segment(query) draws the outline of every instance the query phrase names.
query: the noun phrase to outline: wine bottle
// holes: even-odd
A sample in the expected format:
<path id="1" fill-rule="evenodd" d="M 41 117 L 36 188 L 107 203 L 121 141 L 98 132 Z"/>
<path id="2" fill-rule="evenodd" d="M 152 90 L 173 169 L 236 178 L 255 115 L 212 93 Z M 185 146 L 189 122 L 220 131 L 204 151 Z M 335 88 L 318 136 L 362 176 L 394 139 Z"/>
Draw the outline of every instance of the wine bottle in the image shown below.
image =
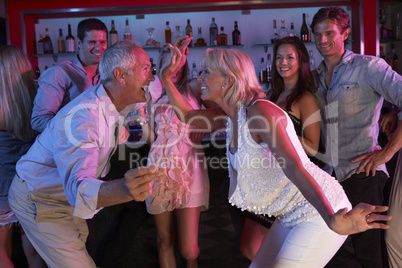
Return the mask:
<path id="1" fill-rule="evenodd" d="M 273 20 L 273 33 L 271 38 L 271 42 L 273 45 L 278 38 L 278 34 L 276 20 Z"/>
<path id="2" fill-rule="evenodd" d="M 43 42 L 44 38 L 41 31 L 39 31 L 39 41 L 37 43 L 37 49 L 36 53 L 39 54 L 44 54 Z"/>
<path id="3" fill-rule="evenodd" d="M 239 30 L 238 29 L 238 24 L 236 20 L 234 23 L 234 29 L 232 33 L 232 41 L 233 45 L 241 45 L 241 34 Z"/>
<path id="4" fill-rule="evenodd" d="M 292 37 L 294 36 L 297 37 L 298 36 L 295 31 L 294 29 L 294 25 L 293 21 L 290 25 L 290 31 L 289 36 L 293 36 Z"/>
<path id="5" fill-rule="evenodd" d="M 35 71 L 36 79 L 39 79 L 40 75 L 40 71 L 39 67 L 36 67 Z"/>
<path id="6" fill-rule="evenodd" d="M 202 36 L 202 31 L 201 27 L 198 27 L 198 33 L 197 37 L 196 46 L 205 46 L 207 45 L 204 38 Z"/>
<path id="7" fill-rule="evenodd" d="M 194 79 L 198 78 L 198 70 L 196 68 L 196 64 L 194 60 L 192 67 L 191 74 L 191 78 Z"/>
<path id="8" fill-rule="evenodd" d="M 268 53 L 267 56 L 266 70 L 267 72 L 267 82 L 270 83 L 272 78 L 272 67 L 271 54 Z"/>
<path id="9" fill-rule="evenodd" d="M 210 38 L 210 46 L 215 46 L 217 45 L 218 31 L 218 27 L 216 23 L 215 22 L 215 18 L 212 18 L 212 21 L 209 28 Z"/>
<path id="10" fill-rule="evenodd" d="M 132 40 L 132 36 L 130 31 L 128 18 L 126 18 L 126 24 L 124 34 L 124 40 Z"/>
<path id="11" fill-rule="evenodd" d="M 303 21 L 300 32 L 300 37 L 303 42 L 308 42 L 308 28 L 306 22 L 306 15 L 307 14 L 303 13 Z"/>
<path id="12" fill-rule="evenodd" d="M 309 18 L 309 14 L 307 12 L 306 14 L 306 19 L 308 30 L 308 42 L 311 42 L 312 41 L 311 26 Z"/>
<path id="13" fill-rule="evenodd" d="M 59 32 L 58 45 L 58 53 L 65 53 L 66 49 L 65 51 L 65 41 L 63 35 L 62 30 L 63 29 L 59 28 Z"/>
<path id="14" fill-rule="evenodd" d="M 171 39 L 172 35 L 171 29 L 169 25 L 169 21 L 166 21 L 165 36 L 165 43 L 171 43 Z"/>
<path id="15" fill-rule="evenodd" d="M 259 79 L 260 83 L 267 83 L 267 74 L 266 65 L 264 63 L 264 59 L 262 56 L 261 61 L 259 73 Z"/>
<path id="16" fill-rule="evenodd" d="M 190 19 L 187 19 L 187 24 L 185 30 L 186 35 L 190 37 L 192 37 L 192 27 L 190 23 Z M 193 46 L 193 42 L 192 40 L 188 46 L 192 47 Z"/>
<path id="17" fill-rule="evenodd" d="M 226 46 L 227 44 L 227 34 L 224 33 L 224 28 L 222 25 L 221 29 L 221 33 L 218 36 L 218 45 L 221 46 Z"/>
<path id="18" fill-rule="evenodd" d="M 45 30 L 45 36 L 43 40 L 43 49 L 45 54 L 53 54 L 53 47 L 52 42 L 49 36 L 49 31 L 47 27 Z"/>
<path id="19" fill-rule="evenodd" d="M 110 46 L 114 44 L 117 42 L 118 42 L 118 33 L 116 29 L 115 31 L 115 25 L 114 20 L 111 20 L 111 30 L 109 32 L 109 46 Z"/>
<path id="20" fill-rule="evenodd" d="M 156 70 L 156 66 L 153 61 L 153 58 L 148 59 L 150 60 L 151 66 L 151 71 L 153 75 L 156 75 L 157 71 Z"/>
<path id="21" fill-rule="evenodd" d="M 278 32 L 279 39 L 281 39 L 287 36 L 289 36 L 289 32 L 285 25 L 285 21 L 283 18 L 281 21 L 281 27 Z"/>
<path id="22" fill-rule="evenodd" d="M 68 35 L 66 37 L 66 52 L 70 53 L 74 53 L 75 51 L 75 39 L 71 32 L 71 26 L 69 22 L 68 27 Z"/>

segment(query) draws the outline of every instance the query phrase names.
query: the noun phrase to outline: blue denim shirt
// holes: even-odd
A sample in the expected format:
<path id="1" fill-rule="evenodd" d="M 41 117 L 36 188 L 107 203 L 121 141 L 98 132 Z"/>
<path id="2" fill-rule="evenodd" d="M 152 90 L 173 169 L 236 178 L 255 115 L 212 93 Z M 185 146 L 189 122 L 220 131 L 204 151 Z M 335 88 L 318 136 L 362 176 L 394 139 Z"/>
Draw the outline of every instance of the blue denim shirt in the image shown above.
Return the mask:
<path id="1" fill-rule="evenodd" d="M 402 105 L 402 76 L 395 72 L 383 59 L 354 53 L 346 50 L 340 63 L 335 67 L 330 85 L 326 87 L 324 82 L 325 70 L 324 62 L 314 71 L 317 87 L 315 95 L 321 112 L 321 135 L 326 149 L 325 154 L 318 153 L 317 157 L 329 165 L 325 169 L 330 175 L 334 171 L 338 180 L 343 181 L 353 175 L 361 162 L 351 163 L 352 159 L 373 150 L 377 144 L 380 113 L 384 98 L 401 109 Z M 387 173 L 385 165 L 381 165 L 376 168 Z M 398 115 L 400 121 L 402 118 L 402 111 Z"/>

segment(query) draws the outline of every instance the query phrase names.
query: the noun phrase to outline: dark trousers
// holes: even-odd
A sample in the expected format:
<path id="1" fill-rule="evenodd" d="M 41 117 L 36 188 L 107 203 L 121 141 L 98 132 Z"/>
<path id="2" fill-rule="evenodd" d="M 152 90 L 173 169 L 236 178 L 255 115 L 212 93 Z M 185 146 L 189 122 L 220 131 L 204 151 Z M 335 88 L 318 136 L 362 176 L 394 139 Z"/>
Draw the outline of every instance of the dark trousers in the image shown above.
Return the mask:
<path id="1" fill-rule="evenodd" d="M 373 229 L 367 231 L 349 236 L 343 245 L 327 265 L 326 268 L 348 268 L 346 267 L 355 268 L 361 267 L 378 268 L 383 267 L 382 249 L 383 243 L 382 231 L 379 229 Z M 383 191 L 388 178 L 388 177 L 383 171 L 377 171 L 375 175 L 366 177 L 364 173 L 354 174 L 352 176 L 341 183 L 353 207 L 362 202 L 374 205 L 383 205 L 384 196 Z"/>

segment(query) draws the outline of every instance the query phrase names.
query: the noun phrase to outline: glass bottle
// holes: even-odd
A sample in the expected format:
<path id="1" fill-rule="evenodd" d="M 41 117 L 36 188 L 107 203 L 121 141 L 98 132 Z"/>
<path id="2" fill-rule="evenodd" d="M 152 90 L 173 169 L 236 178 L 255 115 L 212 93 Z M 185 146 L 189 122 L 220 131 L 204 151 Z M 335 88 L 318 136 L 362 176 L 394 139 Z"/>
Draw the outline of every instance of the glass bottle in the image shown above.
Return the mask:
<path id="1" fill-rule="evenodd" d="M 36 67 L 35 71 L 36 79 L 39 79 L 40 75 L 40 71 L 39 67 Z"/>
<path id="2" fill-rule="evenodd" d="M 260 83 L 267 83 L 267 74 L 266 65 L 264 63 L 264 59 L 262 56 L 261 61 L 259 72 L 259 79 Z"/>
<path id="3" fill-rule="evenodd" d="M 126 24 L 124 34 L 124 40 L 132 40 L 132 36 L 130 31 L 128 18 L 126 18 Z"/>
<path id="4" fill-rule="evenodd" d="M 271 54 L 268 53 L 267 56 L 266 70 L 267 72 L 267 83 L 270 83 L 272 78 L 272 67 Z"/>
<path id="5" fill-rule="evenodd" d="M 300 32 L 300 37 L 303 42 L 308 42 L 308 29 L 306 21 L 306 15 L 307 14 L 303 13 L 303 20 Z"/>
<path id="6" fill-rule="evenodd" d="M 221 29 L 221 33 L 218 36 L 218 45 L 221 46 L 226 46 L 227 44 L 227 34 L 224 33 L 224 28 L 222 25 Z"/>
<path id="7" fill-rule="evenodd" d="M 153 75 L 156 75 L 157 71 L 156 73 L 156 66 L 153 61 L 153 58 L 150 58 L 151 67 L 151 71 Z"/>
<path id="8" fill-rule="evenodd" d="M 209 28 L 210 38 L 210 46 L 215 46 L 217 45 L 218 31 L 218 27 L 216 23 L 215 22 L 215 18 L 212 18 L 212 21 Z"/>
<path id="9" fill-rule="evenodd" d="M 58 45 L 58 53 L 65 53 L 66 49 L 65 51 L 65 41 L 63 35 L 62 30 L 63 29 L 59 28 L 59 32 Z"/>
<path id="10" fill-rule="evenodd" d="M 315 59 L 313 55 L 313 50 L 309 50 L 309 56 L 310 70 L 314 70 L 316 67 L 316 63 Z"/>
<path id="11" fill-rule="evenodd" d="M 289 36 L 293 36 L 291 37 L 296 36 L 297 37 L 298 36 L 295 31 L 294 29 L 294 25 L 293 21 L 290 25 L 290 31 Z"/>
<path id="12" fill-rule="evenodd" d="M 165 34 L 165 43 L 171 43 L 171 39 L 172 35 L 171 29 L 169 25 L 169 21 L 166 21 Z"/>
<path id="13" fill-rule="evenodd" d="M 202 36 L 202 31 L 201 27 L 198 27 L 198 32 L 196 44 L 198 46 L 205 46 L 207 45 L 204 38 Z"/>
<path id="14" fill-rule="evenodd" d="M 109 32 L 109 46 L 110 46 L 116 43 L 117 41 L 118 43 L 118 33 L 116 29 L 115 31 L 115 24 L 113 19 L 111 22 L 111 30 Z"/>
<path id="15" fill-rule="evenodd" d="M 187 24 L 185 30 L 186 35 L 190 37 L 192 37 L 192 27 L 190 23 L 190 19 L 187 19 Z M 192 40 L 188 46 L 192 47 L 193 46 L 193 42 Z"/>
<path id="16" fill-rule="evenodd" d="M 281 27 L 278 32 L 278 36 L 280 40 L 281 39 L 287 36 L 289 36 L 289 32 L 285 25 L 285 21 L 283 18 L 281 21 Z"/>
<path id="17" fill-rule="evenodd" d="M 273 33 L 271 38 L 271 42 L 272 44 L 275 43 L 275 42 L 278 38 L 278 34 L 276 20 L 273 20 Z"/>
<path id="18" fill-rule="evenodd" d="M 306 13 L 306 21 L 308 29 L 308 42 L 311 42 L 312 41 L 311 26 L 309 18 L 309 14 L 307 13 Z"/>
<path id="19" fill-rule="evenodd" d="M 192 67 L 191 74 L 191 78 L 194 79 L 198 78 L 198 70 L 196 68 L 196 64 L 194 60 Z"/>
<path id="20" fill-rule="evenodd" d="M 43 42 L 44 38 L 41 31 L 39 31 L 39 41 L 37 43 L 37 52 L 35 53 L 40 54 L 44 54 L 44 50 L 43 46 L 44 46 Z"/>
<path id="21" fill-rule="evenodd" d="M 236 20 L 234 23 L 234 29 L 232 33 L 232 41 L 233 45 L 241 45 L 241 34 L 239 30 L 238 29 L 238 24 Z"/>
<path id="22" fill-rule="evenodd" d="M 66 37 L 66 52 L 70 53 L 74 53 L 75 51 L 75 39 L 71 32 L 71 26 L 69 22 L 68 27 L 68 35 Z"/>
<path id="23" fill-rule="evenodd" d="M 179 38 L 183 36 L 183 34 L 180 30 L 180 26 L 175 26 L 176 30 L 176 31 L 172 33 L 172 41 L 171 39 L 173 46 Z"/>
<path id="24" fill-rule="evenodd" d="M 53 47 L 52 42 L 49 36 L 49 32 L 47 27 L 45 30 L 45 36 L 43 40 L 43 49 L 45 54 L 53 54 Z"/>

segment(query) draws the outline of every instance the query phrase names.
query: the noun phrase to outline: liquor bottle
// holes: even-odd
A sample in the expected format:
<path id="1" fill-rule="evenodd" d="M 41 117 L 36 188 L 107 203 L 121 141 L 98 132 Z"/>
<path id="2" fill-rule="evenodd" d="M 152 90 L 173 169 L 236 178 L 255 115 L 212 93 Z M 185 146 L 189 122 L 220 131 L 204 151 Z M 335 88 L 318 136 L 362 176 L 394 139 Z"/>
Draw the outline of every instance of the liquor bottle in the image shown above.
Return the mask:
<path id="1" fill-rule="evenodd" d="M 309 50 L 309 56 L 310 70 L 314 70 L 316 67 L 316 63 L 315 59 L 313 55 L 313 50 Z"/>
<path id="2" fill-rule="evenodd" d="M 71 32 L 71 26 L 69 22 L 68 27 L 68 35 L 66 37 L 66 52 L 70 53 L 74 53 L 75 51 L 75 39 Z"/>
<path id="3" fill-rule="evenodd" d="M 41 31 L 39 31 L 39 41 L 37 43 L 37 49 L 36 53 L 39 54 L 44 54 L 43 42 L 43 38 L 44 39 Z"/>
<path id="4" fill-rule="evenodd" d="M 295 31 L 294 29 L 294 25 L 293 21 L 290 25 L 290 31 L 289 36 L 298 36 Z"/>
<path id="5" fill-rule="evenodd" d="M 241 34 L 239 30 L 238 29 L 238 24 L 236 20 L 234 23 L 234 29 L 232 33 L 232 41 L 233 45 L 241 45 Z"/>
<path id="6" fill-rule="evenodd" d="M 40 75 L 40 71 L 39 67 L 36 67 L 35 72 L 36 78 L 39 79 Z"/>
<path id="7" fill-rule="evenodd" d="M 204 38 L 202 36 L 202 31 L 201 27 L 198 27 L 198 32 L 196 44 L 198 46 L 205 46 L 207 45 Z"/>
<path id="8" fill-rule="evenodd" d="M 307 12 L 306 14 L 306 19 L 308 30 L 308 42 L 311 42 L 312 41 L 311 26 L 309 18 L 309 14 Z"/>
<path id="9" fill-rule="evenodd" d="M 174 26 L 176 27 L 176 31 L 172 33 L 172 44 L 175 44 L 178 39 L 183 36 L 183 32 L 180 31 L 180 26 Z"/>
<path id="10" fill-rule="evenodd" d="M 47 27 L 45 30 L 45 36 L 43 40 L 43 49 L 45 54 L 53 54 L 53 47 L 52 42 L 49 36 L 49 32 Z"/>
<path id="11" fill-rule="evenodd" d="M 115 24 L 113 19 L 111 22 L 111 30 L 109 32 L 109 46 L 110 46 L 116 43 L 117 41 L 118 43 L 118 33 L 116 29 L 115 31 Z"/>
<path id="12" fill-rule="evenodd" d="M 187 19 L 187 24 L 185 30 L 186 35 L 190 37 L 192 37 L 192 27 L 190 23 L 190 19 Z M 193 46 L 193 42 L 192 40 L 188 46 L 192 47 Z"/>
<path id="13" fill-rule="evenodd" d="M 215 18 L 212 18 L 212 21 L 209 28 L 210 40 L 210 46 L 215 46 L 217 45 L 218 31 L 218 27 L 216 23 L 215 22 Z"/>
<path id="14" fill-rule="evenodd" d="M 276 20 L 273 20 L 273 33 L 271 38 L 271 42 L 273 45 L 278 38 L 278 34 Z"/>
<path id="15" fill-rule="evenodd" d="M 261 61 L 259 73 L 259 79 L 260 83 L 267 83 L 267 74 L 266 65 L 264 63 L 264 59 L 262 56 Z"/>
<path id="16" fill-rule="evenodd" d="M 308 28 L 306 22 L 306 15 L 307 14 L 303 13 L 303 20 L 300 32 L 300 37 L 303 42 L 308 42 Z"/>
<path id="17" fill-rule="evenodd" d="M 267 56 L 266 70 L 267 72 L 267 83 L 270 83 L 272 78 L 272 67 L 271 54 L 268 53 Z"/>
<path id="18" fill-rule="evenodd" d="M 391 64 L 390 64 L 393 70 L 396 72 L 398 71 L 398 56 L 395 51 L 395 44 L 391 44 L 392 55 Z"/>
<path id="19" fill-rule="evenodd" d="M 64 53 L 66 52 L 65 47 L 65 41 L 63 35 L 62 30 L 63 29 L 59 28 L 59 32 L 58 45 L 58 53 Z"/>
<path id="20" fill-rule="evenodd" d="M 281 21 L 281 27 L 278 32 L 279 39 L 281 39 L 287 36 L 289 36 L 289 32 L 285 25 L 285 21 L 283 18 Z"/>
<path id="21" fill-rule="evenodd" d="M 192 67 L 191 74 L 191 78 L 194 79 L 198 78 L 198 70 L 196 68 L 196 64 L 194 60 Z"/>
<path id="22" fill-rule="evenodd" d="M 221 33 L 218 36 L 218 45 L 221 46 L 226 46 L 227 44 L 227 34 L 224 33 L 224 28 L 222 25 L 221 29 Z"/>
<path id="23" fill-rule="evenodd" d="M 156 66 L 153 61 L 153 58 L 148 59 L 150 60 L 151 66 L 151 71 L 153 75 L 156 75 L 157 71 L 156 73 Z"/>
<path id="24" fill-rule="evenodd" d="M 169 25 L 169 21 L 166 21 L 165 36 L 165 43 L 171 43 L 171 39 L 172 35 L 171 29 Z"/>
<path id="25" fill-rule="evenodd" d="M 130 31 L 128 18 L 126 18 L 126 24 L 124 34 L 124 40 L 132 40 L 132 36 Z"/>

